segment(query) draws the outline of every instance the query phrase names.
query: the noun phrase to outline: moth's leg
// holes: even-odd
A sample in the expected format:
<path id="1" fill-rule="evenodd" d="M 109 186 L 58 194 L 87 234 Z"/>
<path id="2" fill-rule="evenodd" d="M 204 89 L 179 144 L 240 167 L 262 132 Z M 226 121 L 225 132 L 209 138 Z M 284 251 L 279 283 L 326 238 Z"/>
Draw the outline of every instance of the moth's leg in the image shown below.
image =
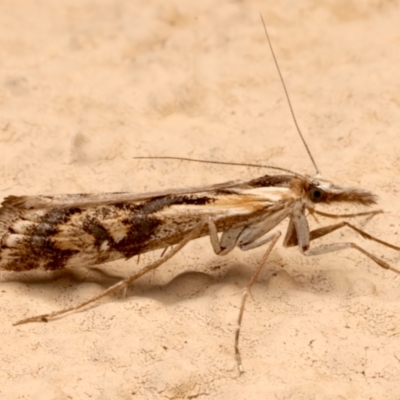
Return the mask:
<path id="1" fill-rule="evenodd" d="M 274 234 L 269 232 L 278 225 L 281 221 L 287 217 L 288 213 L 287 209 L 282 208 L 259 222 L 255 223 L 249 223 L 249 225 L 235 229 L 230 230 L 222 233 L 221 239 L 219 239 L 216 226 L 213 220 L 209 219 L 208 223 L 209 227 L 209 235 L 215 253 L 219 255 L 224 255 L 230 252 L 237 246 L 243 251 L 245 251 L 262 246 L 270 242 L 274 238 Z"/>
<path id="2" fill-rule="evenodd" d="M 323 216 L 323 217 L 335 219 L 344 218 L 355 218 L 364 216 L 365 218 L 362 223 L 362 226 L 364 226 L 376 215 L 385 212 L 382 210 L 375 210 L 371 211 L 354 213 L 350 214 L 335 214 L 323 212 L 310 208 L 306 208 L 318 223 L 317 215 Z"/>
<path id="3" fill-rule="evenodd" d="M 309 247 L 309 242 L 316 239 L 324 236 L 336 230 L 346 226 L 358 233 L 365 239 L 371 240 L 396 250 L 400 250 L 400 248 L 377 238 L 373 236 L 345 221 L 339 223 L 316 229 L 310 232 L 308 230 L 308 225 L 303 213 L 299 213 L 299 215 L 295 215 L 291 218 L 286 236 L 284 242 L 284 246 L 288 247 L 298 245 L 304 255 L 309 256 L 319 255 L 342 250 L 353 248 L 364 254 L 384 269 L 389 269 L 399 274 L 400 272 L 381 259 L 372 254 L 356 244 L 352 242 L 337 243 L 318 246 L 311 249 Z M 309 240 L 304 240 L 305 236 L 309 238 Z"/>
<path id="4" fill-rule="evenodd" d="M 270 254 L 276 243 L 281 235 L 281 231 L 277 231 L 270 235 L 269 240 L 270 244 L 267 249 L 260 261 L 258 265 L 249 282 L 244 290 L 241 303 L 235 335 L 235 343 L 234 341 L 235 352 L 239 373 L 240 375 L 244 370 L 242 364 L 240 352 L 239 347 L 239 340 L 242 321 L 245 308 L 245 304 L 248 296 L 250 292 L 252 286 L 257 278 L 259 273 L 265 264 Z"/>
<path id="5" fill-rule="evenodd" d="M 221 239 L 219 239 L 217 229 L 213 220 L 209 219 L 208 223 L 211 242 L 215 253 L 221 255 L 226 254 L 236 246 L 245 251 L 270 243 L 268 248 L 258 265 L 243 293 L 235 335 L 235 352 L 239 373 L 243 373 L 243 369 L 239 347 L 239 340 L 241 327 L 246 301 L 252 287 L 260 271 L 265 264 L 268 257 L 280 236 L 281 236 L 281 231 L 270 233 L 270 230 L 280 223 L 287 215 L 287 210 L 282 209 L 276 212 L 273 217 L 268 218 L 258 223 L 248 225 L 248 226 L 230 230 L 222 233 Z"/>
<path id="6" fill-rule="evenodd" d="M 250 224 L 244 228 L 237 240 L 237 246 L 243 251 L 250 250 L 264 245 L 270 242 L 274 237 L 275 233 L 270 233 L 275 227 L 287 217 L 289 213 L 286 208 L 281 208 L 283 209 L 278 210 L 265 218 L 259 222 Z"/>
<path id="7" fill-rule="evenodd" d="M 218 236 L 217 228 L 214 221 L 210 218 L 208 221 L 209 234 L 211 243 L 214 251 L 217 255 L 221 255 L 222 256 L 227 254 L 231 251 L 236 247 L 237 240 L 243 230 L 243 227 L 235 229 L 231 229 L 222 233 L 221 240 Z"/>
<path id="8" fill-rule="evenodd" d="M 377 257 L 356 244 L 352 242 L 344 242 L 342 243 L 338 243 L 323 245 L 310 249 L 302 251 L 304 255 L 309 256 L 319 255 L 338 251 L 352 248 L 357 250 L 365 255 L 372 260 L 382 268 L 391 270 L 399 274 L 400 274 L 400 271 L 391 266 L 383 260 Z"/>
<path id="9" fill-rule="evenodd" d="M 277 232 L 267 232 L 267 233 L 260 237 L 252 241 L 241 244 L 241 237 L 239 238 L 237 246 L 243 251 L 247 251 L 264 245 L 272 241 L 275 237 Z M 279 230 L 279 234 L 281 234 L 280 232 Z"/>
<path id="10" fill-rule="evenodd" d="M 310 233 L 308 223 L 306 218 L 302 210 L 295 210 L 290 217 L 285 237 L 283 241 L 283 247 L 289 247 L 298 245 L 301 249 L 305 251 L 309 248 L 310 238 Z"/>
<path id="11" fill-rule="evenodd" d="M 216 227 L 213 221 L 209 221 L 209 234 L 212 246 L 215 253 L 222 256 L 227 254 L 231 251 L 237 246 L 243 251 L 246 251 L 263 245 L 270 242 L 273 238 L 275 233 L 268 233 L 264 235 L 253 240 L 253 238 L 249 237 L 242 238 L 243 234 L 246 232 L 246 228 L 240 227 L 242 228 L 233 229 L 223 232 L 220 240 L 218 236 Z"/>
<path id="12" fill-rule="evenodd" d="M 315 214 L 320 215 L 324 217 L 331 218 L 351 218 L 365 216 L 372 216 L 385 212 L 382 210 L 375 210 L 371 211 L 363 212 L 348 214 L 335 214 L 323 212 L 313 209 L 307 209 L 309 210 L 311 214 Z"/>
<path id="13" fill-rule="evenodd" d="M 341 228 L 347 224 L 343 221 L 339 223 L 316 229 L 310 232 L 308 226 L 308 224 L 304 216 L 304 220 L 296 227 L 292 218 L 290 219 L 286 234 L 283 243 L 284 247 L 291 247 L 299 245 L 298 233 L 305 232 L 302 236 L 306 235 L 307 233 L 309 238 L 308 242 L 303 243 L 301 247 L 305 250 L 307 250 L 310 241 L 314 240 L 318 238 L 326 235 L 336 230 Z"/>
<path id="14" fill-rule="evenodd" d="M 317 239 L 326 235 L 336 230 L 346 226 L 358 233 L 364 238 L 370 240 L 374 241 L 387 247 L 391 248 L 395 250 L 400 251 L 400 247 L 399 247 L 377 238 L 360 229 L 353 225 L 343 220 L 342 222 L 335 224 L 315 229 L 309 233 L 310 241 Z M 289 236 L 291 237 L 286 236 L 284 243 L 286 247 L 297 246 L 298 244 L 297 234 L 293 234 Z M 287 231 L 289 232 L 290 225 Z"/>
<path id="15" fill-rule="evenodd" d="M 118 282 L 98 295 L 91 298 L 77 305 L 61 310 L 50 313 L 23 319 L 14 323 L 14 326 L 32 322 L 45 322 L 56 317 L 72 312 L 74 312 L 106 296 L 119 290 L 124 290 L 132 284 L 136 280 L 150 271 L 157 268 L 171 258 L 177 253 L 189 242 L 199 236 L 206 224 L 206 221 L 201 221 L 189 232 L 185 238 L 162 257 L 156 261 L 147 265 L 135 274 Z"/>
<path id="16" fill-rule="evenodd" d="M 235 350 L 235 355 L 240 375 L 243 369 L 239 347 L 239 342 L 241 326 L 247 298 L 254 283 L 259 273 L 266 262 L 274 246 L 281 235 L 280 231 L 269 233 L 270 230 L 278 224 L 286 215 L 282 212 L 273 219 L 263 221 L 259 223 L 223 232 L 220 240 L 219 238 L 216 225 L 212 219 L 208 219 L 209 235 L 215 253 L 219 255 L 227 254 L 230 251 L 237 245 L 242 250 L 248 250 L 265 244 L 270 243 L 245 289 L 243 293 L 235 334 L 235 340 L 234 344 Z"/>
<path id="17" fill-rule="evenodd" d="M 346 226 L 358 233 L 364 238 L 370 240 L 374 241 L 380 244 L 398 251 L 400 251 L 400 247 L 394 245 L 382 240 L 375 237 L 362 230 L 351 224 L 345 221 L 343 221 L 340 223 L 329 226 L 316 229 L 310 232 L 310 239 L 313 240 L 323 236 L 333 231 L 342 227 Z"/>

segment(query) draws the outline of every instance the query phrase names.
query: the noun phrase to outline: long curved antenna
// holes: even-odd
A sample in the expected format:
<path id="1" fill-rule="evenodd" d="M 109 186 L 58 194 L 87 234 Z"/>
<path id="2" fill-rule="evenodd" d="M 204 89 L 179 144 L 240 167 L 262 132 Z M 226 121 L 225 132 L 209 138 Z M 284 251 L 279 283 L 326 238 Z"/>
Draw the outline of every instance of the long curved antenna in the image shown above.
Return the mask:
<path id="1" fill-rule="evenodd" d="M 286 172 L 293 175 L 301 178 L 305 178 L 304 176 L 291 170 L 279 167 L 266 165 L 246 163 L 227 162 L 219 161 L 206 160 L 190 158 L 181 157 L 167 156 L 137 156 L 132 159 L 149 159 L 174 160 L 194 162 L 210 164 L 226 165 L 233 166 L 251 167 L 256 168 L 263 168 L 281 171 Z"/>
<path id="2" fill-rule="evenodd" d="M 271 41 L 268 32 L 265 22 L 261 13 L 260 14 L 261 20 L 263 24 L 264 29 L 273 59 L 279 75 L 285 94 L 290 110 L 294 123 L 302 141 L 311 160 L 316 170 L 316 173 L 320 175 L 321 173 L 315 161 L 299 127 L 292 105 L 281 71 L 279 67 Z"/>

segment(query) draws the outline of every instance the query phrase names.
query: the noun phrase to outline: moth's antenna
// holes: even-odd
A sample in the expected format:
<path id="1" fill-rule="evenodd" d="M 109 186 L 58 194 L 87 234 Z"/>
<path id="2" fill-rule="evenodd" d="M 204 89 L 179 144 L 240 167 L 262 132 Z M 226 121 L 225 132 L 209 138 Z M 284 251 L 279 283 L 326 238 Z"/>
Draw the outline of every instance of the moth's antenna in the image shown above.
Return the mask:
<path id="1" fill-rule="evenodd" d="M 137 156 L 132 159 L 144 159 L 173 160 L 193 162 L 211 164 L 248 167 L 259 168 L 263 168 L 281 171 L 286 172 L 297 177 L 304 178 L 304 176 L 288 169 L 283 168 L 274 166 L 258 164 L 246 163 L 242 163 L 230 162 L 207 160 L 199 159 L 183 157 L 167 156 Z"/>
<path id="2" fill-rule="evenodd" d="M 264 29 L 273 59 L 279 75 L 285 94 L 290 110 L 294 123 L 302 141 L 311 160 L 316 170 L 317 175 L 321 173 L 315 161 L 299 127 L 292 105 L 281 71 L 276 57 L 274 51 L 268 32 L 265 22 L 261 13 L 260 14 Z"/>

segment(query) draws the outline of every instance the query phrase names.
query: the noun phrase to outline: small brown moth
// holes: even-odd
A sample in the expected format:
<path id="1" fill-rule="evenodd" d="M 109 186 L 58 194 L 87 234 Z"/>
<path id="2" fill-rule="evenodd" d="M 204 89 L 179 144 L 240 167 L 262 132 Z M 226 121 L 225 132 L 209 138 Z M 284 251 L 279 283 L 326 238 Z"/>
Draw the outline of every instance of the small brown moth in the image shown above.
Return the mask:
<path id="1" fill-rule="evenodd" d="M 235 350 L 239 371 L 243 371 L 239 348 L 239 337 L 245 303 L 251 287 L 281 234 L 273 229 L 283 220 L 288 219 L 288 226 L 283 243 L 285 247 L 297 245 L 302 255 L 311 256 L 352 248 L 359 251 L 383 268 L 400 273 L 384 261 L 353 242 L 335 243 L 310 248 L 310 242 L 343 227 L 348 227 L 365 238 L 396 250 L 400 247 L 387 243 L 344 221 L 310 231 L 307 221 L 306 212 L 332 218 L 345 218 L 372 215 L 382 212 L 378 210 L 339 215 L 318 211 L 315 206 L 333 203 L 346 203 L 368 207 L 376 203 L 377 197 L 367 190 L 337 185 L 322 177 L 297 124 L 292 106 L 263 20 L 265 32 L 297 130 L 317 171 L 314 177 L 305 176 L 284 168 L 264 166 L 279 171 L 280 175 L 266 175 L 250 180 L 239 180 L 201 187 L 141 194 L 123 193 L 88 194 L 70 194 L 50 196 L 9 196 L 4 200 L 0 209 L 0 270 L 25 271 L 37 269 L 56 270 L 81 266 L 92 266 L 120 259 L 127 259 L 154 250 L 172 248 L 157 260 L 126 279 L 122 280 L 99 295 L 73 307 L 50 313 L 20 320 L 15 325 L 31 322 L 44 322 L 61 315 L 75 311 L 115 291 L 125 289 L 141 276 L 163 264 L 180 250 L 190 241 L 203 236 L 209 236 L 214 252 L 219 255 L 225 255 L 237 247 L 244 251 L 269 244 L 243 294 L 235 337 Z"/>

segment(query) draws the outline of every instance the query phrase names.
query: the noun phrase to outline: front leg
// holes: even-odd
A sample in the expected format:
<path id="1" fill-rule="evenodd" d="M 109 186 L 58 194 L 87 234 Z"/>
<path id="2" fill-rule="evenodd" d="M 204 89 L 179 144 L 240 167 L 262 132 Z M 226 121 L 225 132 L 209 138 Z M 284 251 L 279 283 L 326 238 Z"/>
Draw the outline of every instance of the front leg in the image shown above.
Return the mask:
<path id="1" fill-rule="evenodd" d="M 304 213 L 300 212 L 294 214 L 290 220 L 286 236 L 284 240 L 284 246 L 287 247 L 298 245 L 302 253 L 306 256 L 313 256 L 349 249 L 355 249 L 362 253 L 372 260 L 381 267 L 385 269 L 389 269 L 397 273 L 400 273 L 398 270 L 392 267 L 382 259 L 377 257 L 363 248 L 352 242 L 336 243 L 318 246 L 311 249 L 309 247 L 309 242 L 316 239 L 324 236 L 336 230 L 346 226 L 360 234 L 363 238 L 371 240 L 396 250 L 400 250 L 400 248 L 377 238 L 363 231 L 349 223 L 344 221 L 339 223 L 316 229 L 310 232 L 309 231 L 307 222 Z M 309 237 L 308 243 L 304 241 L 303 237 Z"/>

